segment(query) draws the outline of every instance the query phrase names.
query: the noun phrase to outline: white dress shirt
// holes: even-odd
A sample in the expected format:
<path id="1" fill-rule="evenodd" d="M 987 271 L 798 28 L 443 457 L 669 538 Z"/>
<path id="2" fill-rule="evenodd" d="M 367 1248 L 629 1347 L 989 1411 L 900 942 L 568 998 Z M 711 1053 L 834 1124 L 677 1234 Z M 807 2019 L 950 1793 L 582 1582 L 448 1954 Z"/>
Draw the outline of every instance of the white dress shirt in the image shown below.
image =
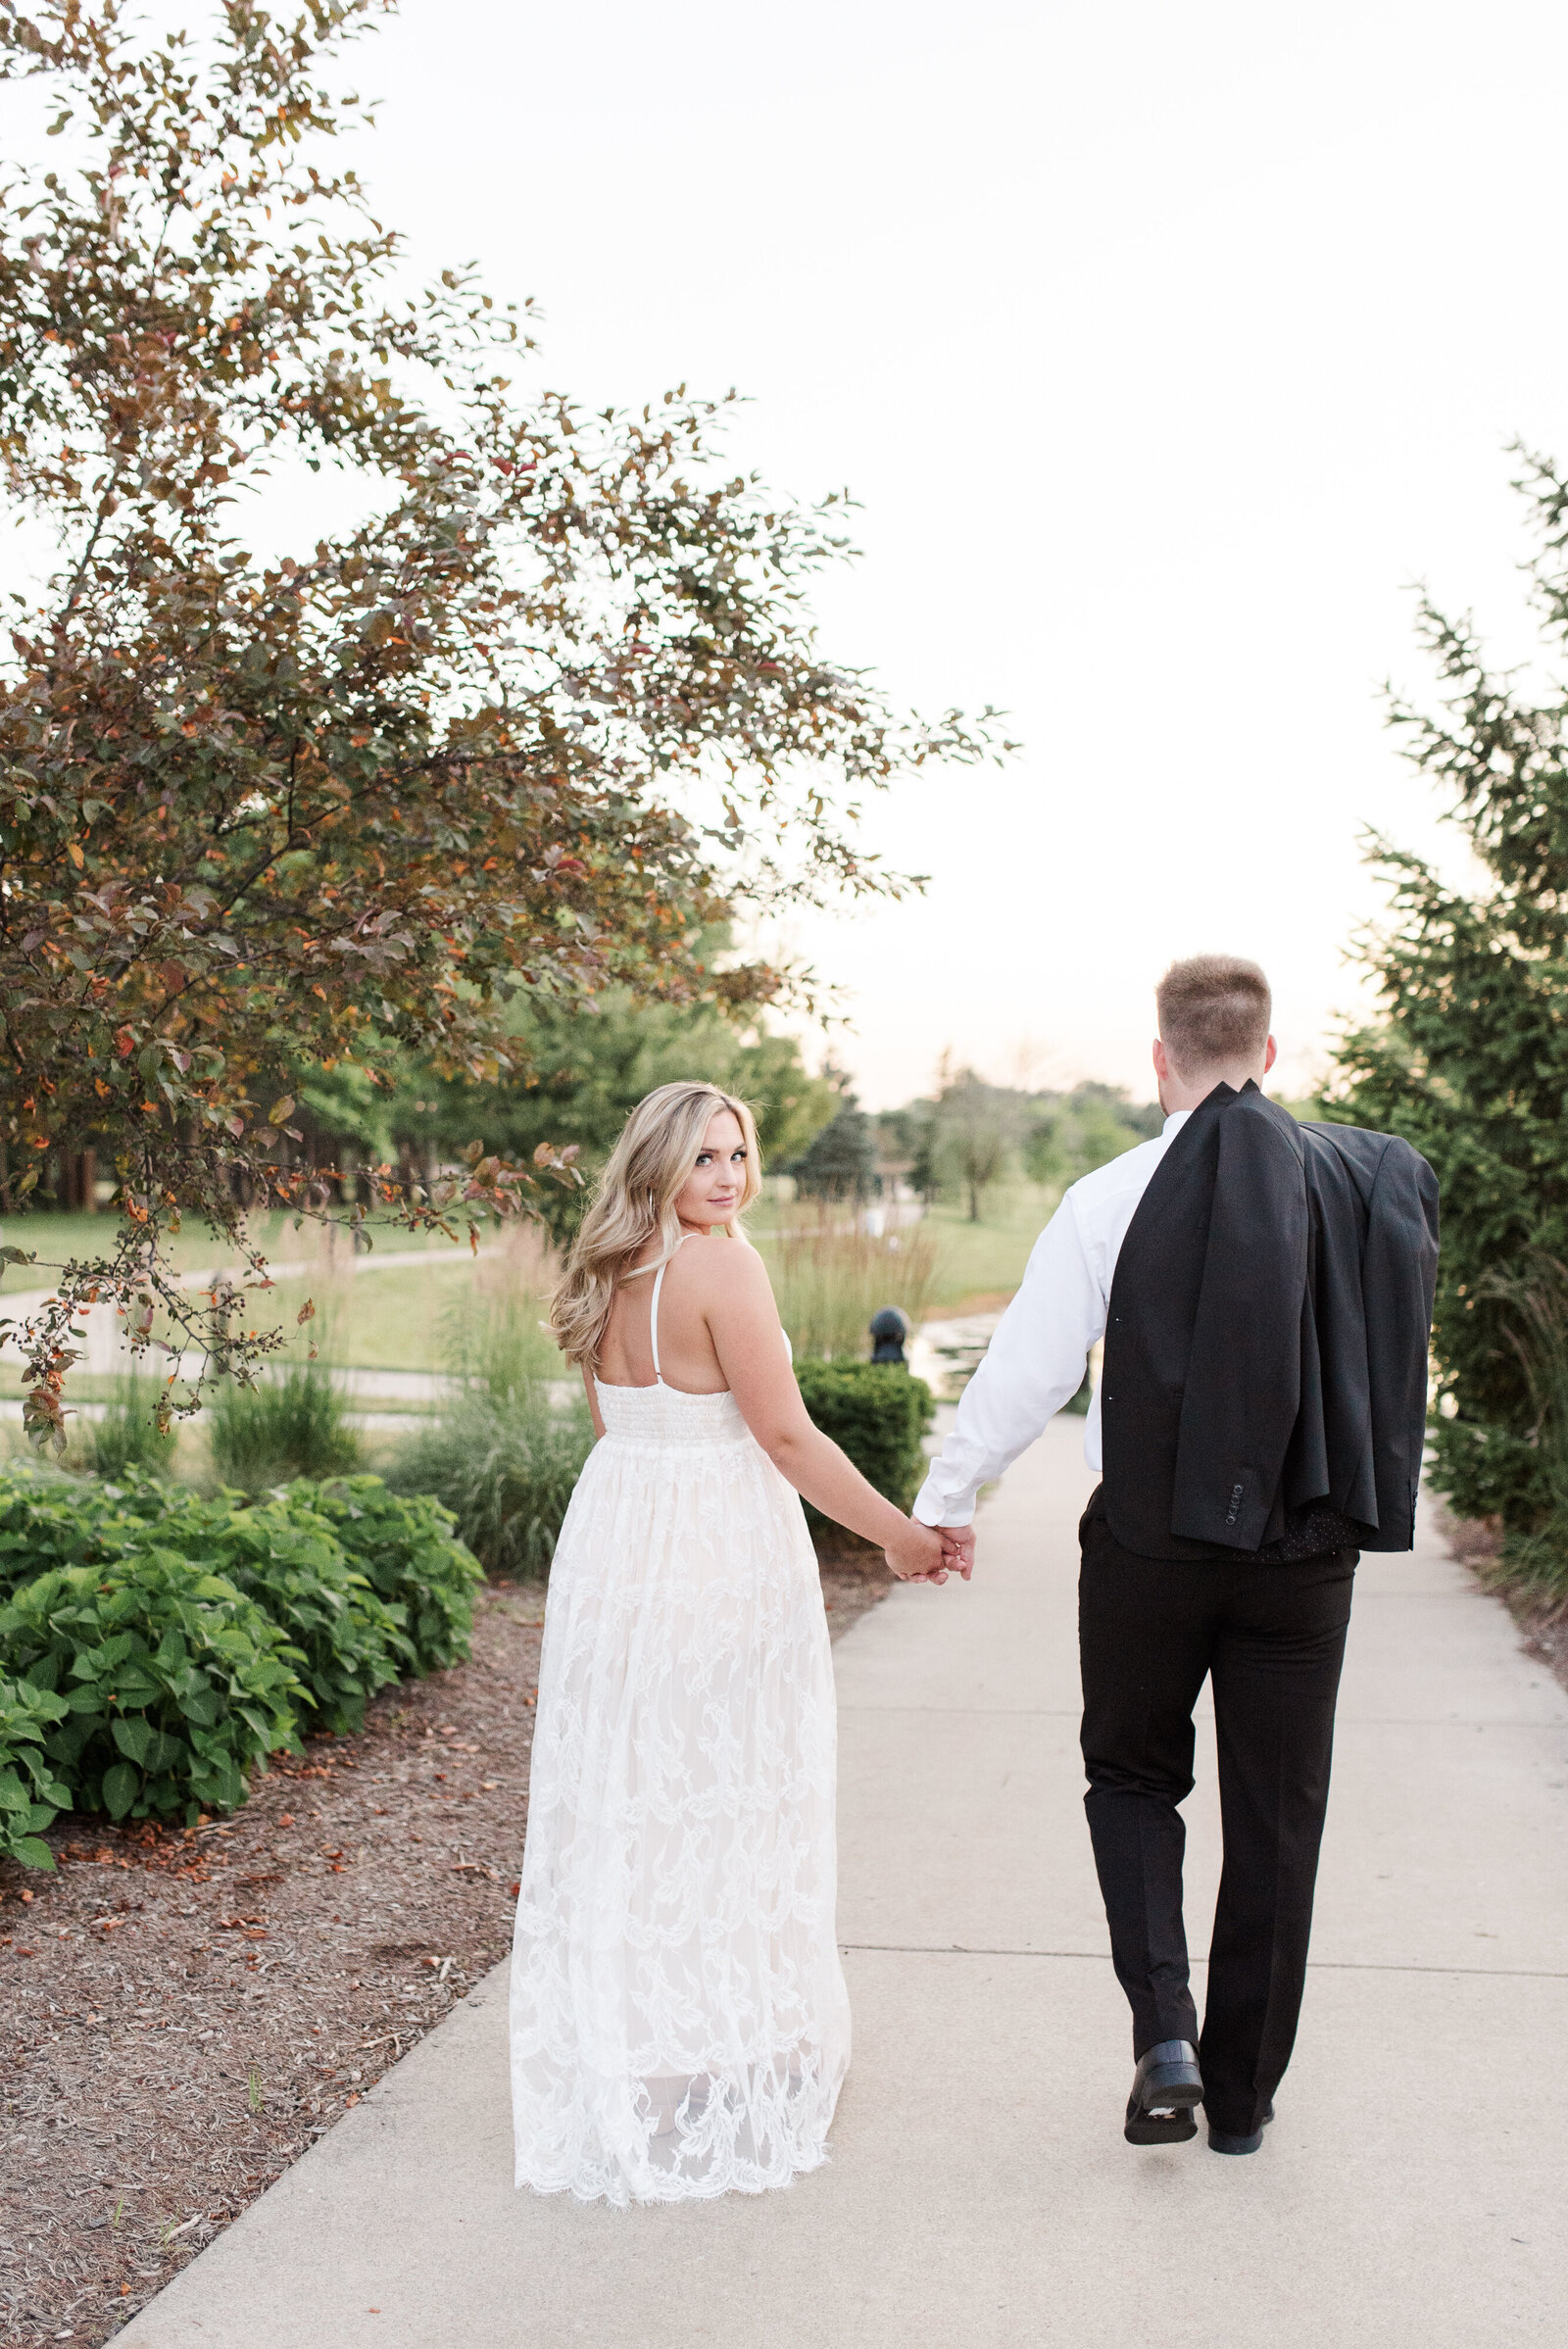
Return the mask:
<path id="1" fill-rule="evenodd" d="M 913 1516 L 929 1525 L 971 1523 L 980 1487 L 1002 1475 L 1081 1387 L 1090 1350 L 1104 1334 L 1111 1285 L 1121 1245 L 1132 1216 L 1169 1143 L 1191 1112 L 1170 1113 L 1160 1136 L 1131 1150 L 1072 1184 L 1033 1248 L 1024 1277 L 958 1406 L 956 1420 L 914 1503 Z M 1097 1386 L 1087 1414 L 1084 1449 L 1091 1470 L 1102 1468 L 1101 1400 Z"/>

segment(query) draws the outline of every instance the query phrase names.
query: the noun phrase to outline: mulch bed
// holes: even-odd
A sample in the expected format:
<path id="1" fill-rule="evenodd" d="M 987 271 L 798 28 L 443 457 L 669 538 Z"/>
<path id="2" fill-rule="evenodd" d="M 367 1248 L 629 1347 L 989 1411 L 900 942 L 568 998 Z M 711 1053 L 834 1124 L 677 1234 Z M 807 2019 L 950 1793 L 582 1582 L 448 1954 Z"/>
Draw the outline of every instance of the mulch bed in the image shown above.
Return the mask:
<path id="1" fill-rule="evenodd" d="M 523 1830 L 544 1593 L 538 1587 L 496 1585 L 480 1594 L 471 1663 L 383 1693 L 359 1737 L 310 1739 L 306 1756 L 270 1771 L 235 1818 L 183 1832 L 69 1821 L 56 1835 L 57 1875 L 0 1868 L 0 2344 L 103 2343 L 424 2034 L 508 1949 Z M 863 1551 L 823 1560 L 830 1627 L 837 1636 L 892 1587 L 879 1558 Z"/>

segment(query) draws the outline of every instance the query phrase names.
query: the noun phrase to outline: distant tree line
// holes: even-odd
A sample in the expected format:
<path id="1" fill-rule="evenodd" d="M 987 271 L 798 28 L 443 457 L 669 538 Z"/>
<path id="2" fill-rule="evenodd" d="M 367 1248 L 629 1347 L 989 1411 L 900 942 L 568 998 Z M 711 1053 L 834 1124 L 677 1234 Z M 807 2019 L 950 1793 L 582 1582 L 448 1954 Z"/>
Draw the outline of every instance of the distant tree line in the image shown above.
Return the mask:
<path id="1" fill-rule="evenodd" d="M 927 1201 L 958 1199 L 974 1222 L 981 1220 L 986 1194 L 1002 1180 L 1018 1174 L 1038 1184 L 1062 1188 L 1160 1130 L 1162 1115 L 1156 1104 L 1133 1104 L 1122 1088 L 1084 1082 L 1068 1093 L 1035 1092 L 994 1085 L 968 1067 L 944 1062 L 934 1094 L 872 1117 L 846 1089 L 834 1113 L 790 1170 L 807 1196 L 864 1199 L 890 1181 L 904 1179 Z"/>

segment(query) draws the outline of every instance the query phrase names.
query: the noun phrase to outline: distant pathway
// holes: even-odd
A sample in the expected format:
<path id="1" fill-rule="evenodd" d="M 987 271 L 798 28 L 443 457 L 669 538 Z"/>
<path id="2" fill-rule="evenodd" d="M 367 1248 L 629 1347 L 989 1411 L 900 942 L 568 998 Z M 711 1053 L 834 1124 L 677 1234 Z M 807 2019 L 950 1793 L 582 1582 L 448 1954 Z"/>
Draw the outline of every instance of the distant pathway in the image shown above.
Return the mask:
<path id="1" fill-rule="evenodd" d="M 857 2054 L 826 2168 L 783 2194 L 618 2214 L 512 2192 L 501 1970 L 118 2337 L 130 2349 L 1481 2349 L 1568 2338 L 1563 2212 L 1568 2122 L 1557 2063 L 1568 2036 L 1568 1697 L 1518 1650 L 1510 1621 L 1428 1542 L 1412 1557 L 1365 1562 L 1352 1626 L 1313 1956 L 1300 2040 L 1261 2154 L 1228 2161 L 1195 2144 L 1140 2154 L 1119 2135 L 1130 2062 L 1126 2011 L 1109 1967 L 1079 1797 L 1073 1525 L 1087 1492 L 1079 1421 L 1057 1420 L 986 1510 L 975 1585 L 897 1591 L 835 1649 L 842 1709 L 842 1929 L 856 2017 Z M 1191 1812 L 1190 1926 L 1201 1948 L 1217 1867 L 1207 1739 Z"/>

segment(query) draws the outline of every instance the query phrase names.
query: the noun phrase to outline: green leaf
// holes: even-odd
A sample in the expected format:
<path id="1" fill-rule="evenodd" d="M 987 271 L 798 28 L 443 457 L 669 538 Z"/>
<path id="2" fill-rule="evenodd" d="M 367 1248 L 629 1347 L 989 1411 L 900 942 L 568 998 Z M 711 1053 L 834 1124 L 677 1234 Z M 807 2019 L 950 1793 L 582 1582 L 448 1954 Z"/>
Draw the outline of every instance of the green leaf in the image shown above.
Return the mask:
<path id="1" fill-rule="evenodd" d="M 139 1774 L 125 1761 L 111 1767 L 104 1775 L 102 1790 L 105 1805 L 113 1819 L 118 1822 L 128 1812 L 136 1798 L 140 1784 Z"/>
<path id="2" fill-rule="evenodd" d="M 24 1866 L 42 1871 L 53 1871 L 56 1866 L 55 1858 L 49 1846 L 36 1836 L 25 1835 L 12 1840 L 9 1846 L 12 1856 Z"/>
<path id="3" fill-rule="evenodd" d="M 112 1725 L 112 1736 L 119 1750 L 144 1770 L 154 1766 L 149 1759 L 156 1741 L 156 1733 L 144 1717 L 115 1719 Z"/>

